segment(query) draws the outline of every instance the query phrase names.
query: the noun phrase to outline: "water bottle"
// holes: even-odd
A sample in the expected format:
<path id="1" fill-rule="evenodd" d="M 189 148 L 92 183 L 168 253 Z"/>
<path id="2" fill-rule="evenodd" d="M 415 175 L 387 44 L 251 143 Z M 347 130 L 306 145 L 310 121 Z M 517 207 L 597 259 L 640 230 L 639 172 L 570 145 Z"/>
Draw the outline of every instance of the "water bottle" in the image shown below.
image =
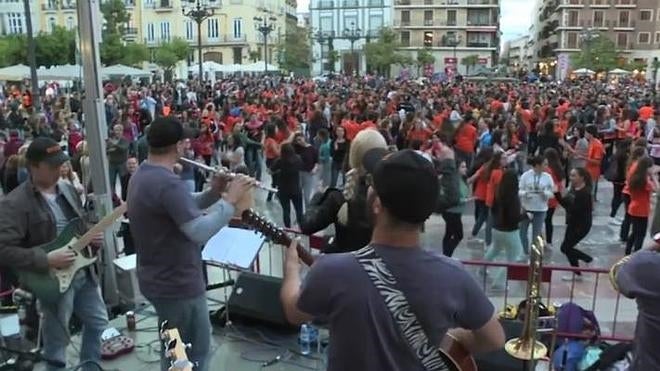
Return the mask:
<path id="1" fill-rule="evenodd" d="M 300 348 L 300 352 L 304 355 L 309 355 L 311 352 L 311 331 L 312 333 L 311 327 L 307 324 L 302 324 L 300 330 L 299 338 Z"/>

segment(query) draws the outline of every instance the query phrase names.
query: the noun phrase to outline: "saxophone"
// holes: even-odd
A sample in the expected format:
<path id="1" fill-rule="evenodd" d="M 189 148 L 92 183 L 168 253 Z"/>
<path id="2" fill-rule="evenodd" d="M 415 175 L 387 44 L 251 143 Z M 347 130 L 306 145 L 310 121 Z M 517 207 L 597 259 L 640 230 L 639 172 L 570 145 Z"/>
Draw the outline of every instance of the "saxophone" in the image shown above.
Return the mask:
<path id="1" fill-rule="evenodd" d="M 617 274 L 619 268 L 626 263 L 631 259 L 631 255 L 627 255 L 621 259 L 610 268 L 609 275 L 609 279 L 611 284 L 614 289 L 618 292 L 620 291 L 616 280 Z"/>
<path id="2" fill-rule="evenodd" d="M 537 326 L 539 314 L 539 305 L 541 301 L 540 287 L 542 270 L 542 263 L 544 246 L 544 242 L 541 237 L 537 237 L 537 240 L 531 245 L 530 252 L 530 267 L 527 285 L 527 289 L 524 324 L 521 336 L 507 341 L 505 345 L 505 351 L 510 355 L 515 358 L 523 360 L 536 360 L 544 357 L 547 353 L 547 347 L 536 339 Z"/>

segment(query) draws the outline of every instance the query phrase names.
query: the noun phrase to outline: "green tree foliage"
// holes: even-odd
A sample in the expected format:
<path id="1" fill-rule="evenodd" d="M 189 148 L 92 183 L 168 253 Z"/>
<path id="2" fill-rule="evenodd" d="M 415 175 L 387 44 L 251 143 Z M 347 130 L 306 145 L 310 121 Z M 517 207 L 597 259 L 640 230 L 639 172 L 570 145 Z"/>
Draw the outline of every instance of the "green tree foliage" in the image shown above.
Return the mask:
<path id="1" fill-rule="evenodd" d="M 479 60 L 479 56 L 477 55 L 470 55 L 461 59 L 461 64 L 465 66 L 466 66 L 466 75 L 469 75 L 470 68 L 471 68 L 477 65 Z"/>
<path id="2" fill-rule="evenodd" d="M 660 70 L 660 58 L 659 60 L 656 56 L 651 63 L 651 68 L 652 78 L 654 83 L 657 83 L 657 80 L 658 70 Z"/>
<path id="3" fill-rule="evenodd" d="M 174 68 L 176 63 L 187 58 L 190 48 L 189 43 L 180 38 L 175 38 L 170 41 L 161 44 L 155 49 L 154 62 L 162 68 L 165 72 L 166 80 L 170 80 Z"/>
<path id="4" fill-rule="evenodd" d="M 290 71 L 294 71 L 305 75 L 309 73 L 309 71 L 311 60 L 311 51 L 309 34 L 306 28 L 297 26 L 288 32 L 278 46 L 278 51 L 281 57 L 279 62 L 281 68 Z"/>
<path id="5" fill-rule="evenodd" d="M 334 50 L 330 50 L 327 56 L 328 63 L 327 61 L 327 63 L 329 68 L 327 69 L 331 72 L 335 72 L 335 66 L 336 62 L 340 59 L 340 55 L 338 51 Z"/>
<path id="6" fill-rule="evenodd" d="M 142 44 L 130 43 L 126 43 L 124 39 L 126 31 L 126 25 L 130 20 L 130 16 L 122 0 L 111 0 L 101 3 L 101 10 L 105 22 L 102 36 L 101 51 L 100 55 L 102 63 L 108 65 L 119 64 L 132 65 L 136 65 L 148 59 L 148 49 Z"/>
<path id="7" fill-rule="evenodd" d="M 426 48 L 419 51 L 418 50 L 416 62 L 417 66 L 417 74 L 419 77 L 420 73 L 420 69 L 425 66 L 430 64 L 434 64 L 435 62 L 435 58 L 432 54 L 430 50 Z"/>
<path id="8" fill-rule="evenodd" d="M 365 52 L 367 60 L 367 63 L 379 73 L 389 77 L 390 73 L 390 66 L 398 64 L 402 66 L 409 65 L 413 63 L 412 59 L 409 55 L 405 55 L 394 51 L 400 47 L 399 38 L 398 34 L 391 29 L 387 28 L 382 28 L 379 33 L 378 39 L 374 42 L 369 43 L 365 45 Z"/>
<path id="9" fill-rule="evenodd" d="M 579 52 L 575 54 L 571 57 L 572 66 L 576 69 L 585 68 L 598 72 L 605 71 L 609 71 L 618 67 L 619 53 L 614 42 L 602 34 L 597 34 L 588 41 L 584 41 Z"/>
<path id="10" fill-rule="evenodd" d="M 73 64 L 75 61 L 75 31 L 71 30 L 67 30 L 61 27 L 55 27 L 52 33 L 40 33 L 34 37 L 35 47 L 35 56 L 37 66 L 47 66 L 67 64 Z M 0 38 L 0 65 L 1 67 L 19 64 L 28 64 L 27 57 L 27 39 L 25 35 L 10 35 Z"/>
<path id="11" fill-rule="evenodd" d="M 0 67 L 4 67 L 19 64 L 27 64 L 27 42 L 25 37 L 21 35 L 11 35 L 0 38 Z"/>
<path id="12" fill-rule="evenodd" d="M 102 3 L 101 6 L 101 12 L 105 21 L 103 33 L 105 34 L 114 34 L 123 35 L 125 31 L 125 25 L 130 21 L 130 15 L 127 11 L 123 1 L 121 0 L 110 0 Z"/>

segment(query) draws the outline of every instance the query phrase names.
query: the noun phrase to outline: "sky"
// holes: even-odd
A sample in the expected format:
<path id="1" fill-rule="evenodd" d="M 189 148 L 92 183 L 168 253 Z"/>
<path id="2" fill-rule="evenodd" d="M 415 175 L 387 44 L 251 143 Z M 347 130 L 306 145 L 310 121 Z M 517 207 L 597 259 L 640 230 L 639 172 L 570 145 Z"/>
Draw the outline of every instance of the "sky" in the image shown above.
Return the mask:
<path id="1" fill-rule="evenodd" d="M 534 0 L 501 0 L 501 16 L 500 25 L 502 33 L 502 37 L 504 41 L 512 39 L 526 34 L 529 27 L 532 21 L 532 13 L 535 2 Z M 308 12 L 309 4 L 310 0 L 298 0 L 298 12 Z"/>

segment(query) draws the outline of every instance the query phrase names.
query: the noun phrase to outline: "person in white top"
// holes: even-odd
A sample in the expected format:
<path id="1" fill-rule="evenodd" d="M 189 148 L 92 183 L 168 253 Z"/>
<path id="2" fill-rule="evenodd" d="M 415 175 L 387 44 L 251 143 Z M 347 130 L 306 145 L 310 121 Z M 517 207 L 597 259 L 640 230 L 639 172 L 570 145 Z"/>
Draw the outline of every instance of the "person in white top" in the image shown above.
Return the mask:
<path id="1" fill-rule="evenodd" d="M 542 235 L 543 231 L 545 216 L 548 209 L 548 200 L 553 197 L 554 182 L 550 174 L 544 171 L 547 166 L 547 162 L 542 155 L 529 158 L 528 163 L 532 168 L 521 175 L 519 183 L 519 192 L 522 208 L 528 217 L 523 219 L 520 224 L 521 239 L 524 252 L 528 254 L 529 248 L 528 229 L 531 221 L 532 227 L 532 239 Z"/>
<path id="2" fill-rule="evenodd" d="M 78 176 L 72 169 L 71 164 L 68 160 L 61 165 L 60 171 L 60 179 L 63 181 L 68 183 L 73 186 L 78 194 L 82 195 L 84 191 L 84 187 L 80 181 Z"/>

